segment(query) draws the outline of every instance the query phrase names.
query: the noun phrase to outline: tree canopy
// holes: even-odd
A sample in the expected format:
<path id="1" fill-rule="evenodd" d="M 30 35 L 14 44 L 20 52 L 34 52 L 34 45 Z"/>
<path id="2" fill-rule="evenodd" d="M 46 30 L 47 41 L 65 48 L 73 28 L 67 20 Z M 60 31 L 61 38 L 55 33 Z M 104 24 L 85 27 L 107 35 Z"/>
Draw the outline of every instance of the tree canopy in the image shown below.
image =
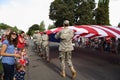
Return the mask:
<path id="1" fill-rule="evenodd" d="M 98 24 L 107 25 L 111 24 L 109 22 L 109 0 L 99 0 L 98 4 L 98 8 L 95 2 L 95 0 L 55 0 L 51 3 L 50 7 L 49 16 L 49 18 L 55 22 L 55 26 L 60 27 L 58 26 L 62 26 L 64 20 L 66 20 L 66 19 L 70 21 L 70 25 L 76 25 L 91 24 Z"/>
<path id="2" fill-rule="evenodd" d="M 45 25 L 43 20 L 40 24 L 41 25 L 37 24 L 33 24 L 29 29 L 27 33 L 29 35 L 33 35 L 36 30 L 39 30 L 41 32 L 45 30 Z"/>
<path id="3" fill-rule="evenodd" d="M 103 25 L 110 25 L 109 18 L 109 0 L 99 0 L 98 7 L 96 10 L 95 18 L 96 22 L 96 24 Z"/>
<path id="4" fill-rule="evenodd" d="M 12 26 L 2 23 L 0 23 L 0 29 L 3 29 L 4 30 L 9 28 L 13 30 L 14 31 L 18 32 L 19 30 L 17 27 L 17 26 L 12 27 Z"/>

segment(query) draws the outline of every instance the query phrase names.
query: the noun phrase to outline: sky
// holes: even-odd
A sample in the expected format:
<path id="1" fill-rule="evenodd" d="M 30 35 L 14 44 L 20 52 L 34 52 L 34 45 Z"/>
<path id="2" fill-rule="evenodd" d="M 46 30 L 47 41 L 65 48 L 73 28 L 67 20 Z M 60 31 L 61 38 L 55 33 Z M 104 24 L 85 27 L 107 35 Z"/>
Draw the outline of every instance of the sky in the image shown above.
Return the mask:
<path id="1" fill-rule="evenodd" d="M 25 31 L 26 32 L 28 31 L 29 27 L 30 27 L 34 24 L 40 24 L 41 21 L 44 21 L 46 27 L 46 29 L 49 24 L 53 24 L 53 21 L 49 19 L 49 10 L 51 2 L 55 1 L 53 0 L 0 0 L 0 23 L 4 23 L 9 25 L 12 26 L 16 26 L 20 29 Z M 117 26 L 120 21 L 120 10 L 119 12 L 120 6 L 120 0 L 110 0 L 109 9 L 110 17 L 110 21 L 111 25 L 116 26 Z M 97 3 L 98 0 L 96 0 Z"/>

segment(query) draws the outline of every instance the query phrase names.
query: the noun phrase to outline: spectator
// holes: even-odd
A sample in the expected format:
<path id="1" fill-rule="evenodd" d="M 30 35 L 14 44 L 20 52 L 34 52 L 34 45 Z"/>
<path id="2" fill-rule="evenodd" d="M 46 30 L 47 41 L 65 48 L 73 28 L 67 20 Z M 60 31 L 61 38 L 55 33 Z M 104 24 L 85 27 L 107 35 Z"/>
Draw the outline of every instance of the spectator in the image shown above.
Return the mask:
<path id="1" fill-rule="evenodd" d="M 2 39 L 1 37 L 2 41 L 2 42 L 8 37 L 4 34 L 2 34 Z"/>
<path id="2" fill-rule="evenodd" d="M 18 51 L 25 47 L 25 42 L 24 35 L 25 35 L 24 31 L 21 31 L 20 35 L 18 37 L 18 44 L 17 45 Z"/>
<path id="3" fill-rule="evenodd" d="M 28 59 L 27 50 L 28 49 L 25 48 L 21 49 L 21 50 L 19 54 L 21 55 L 21 58 L 16 60 L 19 62 L 18 63 L 22 64 L 22 65 L 26 66 L 29 61 Z"/>
<path id="4" fill-rule="evenodd" d="M 2 40 L 0 35 L 0 51 L 2 46 Z"/>
<path id="5" fill-rule="evenodd" d="M 15 48 L 17 45 L 17 41 L 18 41 L 16 32 L 11 31 L 9 35 L 8 35 L 6 40 L 3 41 L 1 52 L 1 56 L 4 56 L 2 58 L 2 62 L 4 74 L 4 78 L 3 76 L 4 80 L 13 80 L 14 75 L 15 63 L 15 57 L 18 58 L 21 56 L 19 54 L 15 54 L 14 52 Z"/>
<path id="6" fill-rule="evenodd" d="M 15 80 L 24 80 L 25 72 L 25 68 L 22 64 L 18 63 L 16 67 L 17 71 L 15 74 L 14 79 Z"/>
<path id="7" fill-rule="evenodd" d="M 118 38 L 118 42 L 117 49 L 117 53 L 120 54 L 120 38 Z"/>
<path id="8" fill-rule="evenodd" d="M 0 37 L 0 59 L 2 59 L 1 52 L 2 43 L 1 36 Z"/>

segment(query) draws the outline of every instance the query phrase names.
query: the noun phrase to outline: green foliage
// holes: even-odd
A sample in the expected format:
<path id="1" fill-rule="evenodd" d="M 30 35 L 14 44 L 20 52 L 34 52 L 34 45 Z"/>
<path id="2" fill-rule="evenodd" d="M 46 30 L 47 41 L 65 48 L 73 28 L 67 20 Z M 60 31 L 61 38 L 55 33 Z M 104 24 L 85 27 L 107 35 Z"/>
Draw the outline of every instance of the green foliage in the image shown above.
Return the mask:
<path id="1" fill-rule="evenodd" d="M 17 26 L 12 27 L 12 26 L 2 23 L 0 23 L 0 29 L 3 29 L 4 30 L 9 28 L 14 31 L 18 32 L 19 30 L 17 27 Z"/>
<path id="2" fill-rule="evenodd" d="M 74 4 L 73 0 L 56 0 L 52 2 L 50 6 L 50 11 L 49 15 L 50 19 L 54 20 L 55 21 L 55 25 L 58 26 L 62 26 L 63 24 L 63 22 L 65 19 L 70 20 L 71 24 L 73 24 L 74 20 L 74 11 L 73 7 L 75 7 Z"/>
<path id="3" fill-rule="evenodd" d="M 48 31 L 50 29 L 56 28 L 56 26 L 54 25 L 49 25 L 48 27 Z"/>
<path id="4" fill-rule="evenodd" d="M 94 23 L 93 16 L 94 18 L 93 11 L 95 7 L 95 1 L 93 0 L 55 0 L 51 3 L 50 8 L 49 18 L 53 20 L 54 22 L 55 20 L 55 26 L 61 26 L 63 25 L 63 21 L 66 19 L 70 21 L 70 25 L 83 24 L 92 24 Z"/>
<path id="5" fill-rule="evenodd" d="M 2 64 L 0 59 L 0 74 L 3 70 Z"/>
<path id="6" fill-rule="evenodd" d="M 41 32 L 45 30 L 45 25 L 43 20 L 40 24 L 41 25 L 35 24 L 33 24 L 29 29 L 27 33 L 29 35 L 33 35 L 36 30 L 42 31 Z"/>
<path id="7" fill-rule="evenodd" d="M 29 29 L 27 33 L 29 35 L 33 35 L 33 34 L 35 30 L 39 30 L 39 25 L 37 24 L 33 24 Z"/>
<path id="8" fill-rule="evenodd" d="M 120 27 L 120 21 L 118 24 L 118 27 Z"/>
<path id="9" fill-rule="evenodd" d="M 103 25 L 110 25 L 109 18 L 109 0 L 99 0 L 98 7 L 95 11 L 96 12 L 95 16 L 96 24 Z"/>
<path id="10" fill-rule="evenodd" d="M 95 1 L 93 0 L 81 0 L 81 3 L 79 0 L 75 0 L 76 8 L 76 10 L 75 15 L 76 15 L 75 19 L 75 23 L 79 25 L 80 24 L 94 24 L 94 15 Z"/>
<path id="11" fill-rule="evenodd" d="M 106 25 L 110 25 L 109 18 L 109 0 L 99 0 L 98 7 L 97 9 L 96 6 L 95 0 L 55 0 L 51 3 L 50 7 L 49 16 L 49 18 L 55 22 L 55 26 L 60 27 L 58 26 L 62 26 L 64 20 L 67 19 L 70 21 L 70 25 L 76 25 L 91 24 L 91 25 L 93 24 Z"/>
<path id="12" fill-rule="evenodd" d="M 3 29 L 12 28 L 12 27 L 6 24 L 2 23 L 0 23 L 0 29 Z"/>
<path id="13" fill-rule="evenodd" d="M 15 26 L 11 29 L 17 32 L 20 30 Z"/>
<path id="14" fill-rule="evenodd" d="M 45 25 L 43 20 L 40 24 L 39 28 L 39 32 L 40 30 L 41 32 L 45 30 Z"/>

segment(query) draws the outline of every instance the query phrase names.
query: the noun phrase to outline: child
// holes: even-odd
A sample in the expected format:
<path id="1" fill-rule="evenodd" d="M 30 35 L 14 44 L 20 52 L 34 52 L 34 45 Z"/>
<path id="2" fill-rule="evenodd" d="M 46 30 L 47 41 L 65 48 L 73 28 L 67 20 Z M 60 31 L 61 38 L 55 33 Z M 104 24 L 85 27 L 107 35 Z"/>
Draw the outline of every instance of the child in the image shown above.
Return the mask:
<path id="1" fill-rule="evenodd" d="M 28 56 L 26 52 L 26 48 L 22 48 L 24 49 L 21 49 L 20 56 L 21 54 L 21 58 L 19 60 L 18 58 L 18 63 L 20 63 L 25 66 L 28 64 L 29 60 L 28 61 Z"/>
<path id="2" fill-rule="evenodd" d="M 16 66 L 16 70 L 17 70 L 14 77 L 14 80 L 24 80 L 25 72 L 25 66 L 20 63 L 19 62 Z"/>
<path id="3" fill-rule="evenodd" d="M 28 56 L 26 52 L 26 48 L 25 48 L 21 49 L 22 50 L 18 53 L 21 55 L 21 58 L 17 60 L 16 71 L 15 75 L 14 80 L 24 80 L 25 73 L 25 69 L 26 65 L 28 62 Z"/>

